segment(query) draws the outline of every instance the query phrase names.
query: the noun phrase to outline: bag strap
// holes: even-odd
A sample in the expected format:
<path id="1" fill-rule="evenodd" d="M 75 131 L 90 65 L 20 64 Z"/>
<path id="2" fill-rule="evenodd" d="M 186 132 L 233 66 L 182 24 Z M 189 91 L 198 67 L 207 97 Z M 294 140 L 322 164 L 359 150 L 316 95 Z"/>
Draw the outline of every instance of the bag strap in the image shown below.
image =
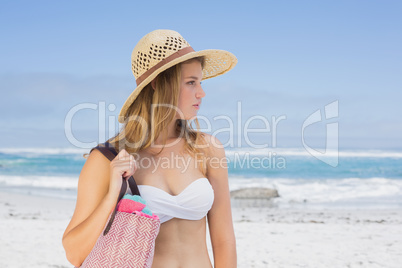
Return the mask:
<path id="1" fill-rule="evenodd" d="M 137 185 L 132 175 L 127 181 L 122 177 L 122 185 L 116 204 L 115 208 L 111 215 L 110 219 L 104 231 L 103 235 L 105 236 L 109 231 L 111 227 L 115 217 L 115 215 L 117 211 L 117 206 L 120 200 L 122 199 L 126 192 L 127 188 L 127 182 L 133 195 L 140 195 L 140 193 Z M 96 147 L 92 148 L 90 152 L 95 149 L 99 150 L 101 153 L 111 161 L 116 157 L 118 153 L 115 149 L 109 142 L 105 142 L 104 144 L 100 144 Z"/>

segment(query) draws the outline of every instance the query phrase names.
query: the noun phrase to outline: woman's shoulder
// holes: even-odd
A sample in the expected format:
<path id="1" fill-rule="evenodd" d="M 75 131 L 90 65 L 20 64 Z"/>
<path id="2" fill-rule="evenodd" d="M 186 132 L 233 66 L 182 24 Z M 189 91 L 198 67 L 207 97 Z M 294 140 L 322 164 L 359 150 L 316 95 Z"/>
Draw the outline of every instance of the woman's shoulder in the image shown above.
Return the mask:
<path id="1" fill-rule="evenodd" d="M 199 132 L 200 134 L 209 145 L 215 145 L 215 147 L 220 146 L 222 146 L 222 144 L 218 138 L 217 137 L 207 133 L 203 132 Z"/>
<path id="2" fill-rule="evenodd" d="M 98 146 L 92 148 L 87 155 L 86 160 L 86 161 L 83 168 L 83 172 L 86 173 L 86 171 L 95 172 L 99 171 L 103 172 L 109 168 L 109 164 L 110 162 L 114 157 L 113 153 L 106 147 L 102 145 L 98 145 Z"/>
<path id="3" fill-rule="evenodd" d="M 227 178 L 227 160 L 223 143 L 215 136 L 208 134 L 204 134 L 205 140 L 208 146 L 206 152 L 206 175 L 209 181 L 213 184 L 217 181 L 221 181 L 222 179 Z"/>
<path id="4" fill-rule="evenodd" d="M 220 156 L 225 155 L 225 151 L 224 146 L 220 140 L 217 137 L 210 134 L 201 132 L 201 134 L 204 139 L 205 144 L 204 144 L 207 150 L 206 150 L 209 156 Z"/>

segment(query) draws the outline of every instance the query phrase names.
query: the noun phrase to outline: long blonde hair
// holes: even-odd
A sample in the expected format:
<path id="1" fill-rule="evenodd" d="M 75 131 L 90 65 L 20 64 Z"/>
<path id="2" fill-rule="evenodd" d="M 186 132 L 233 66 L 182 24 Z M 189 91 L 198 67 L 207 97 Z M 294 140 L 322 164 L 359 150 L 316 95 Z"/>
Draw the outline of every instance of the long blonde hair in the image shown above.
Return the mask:
<path id="1" fill-rule="evenodd" d="M 197 57 L 176 65 L 159 74 L 155 80 L 155 90 L 150 83 L 144 88 L 129 108 L 125 117 L 126 119 L 120 132 L 108 141 L 118 152 L 124 149 L 130 154 L 137 153 L 151 146 L 156 139 L 161 135 L 162 139 L 164 145 L 157 155 L 161 153 L 166 143 L 168 126 L 175 118 L 180 90 L 181 74 L 181 65 L 195 60 L 200 62 L 203 68 L 205 60 L 204 57 Z M 177 137 L 185 137 L 185 143 L 184 150 L 195 158 L 201 172 L 206 176 L 205 155 L 202 149 L 206 143 L 205 138 L 203 133 L 199 131 L 200 128 L 198 119 L 195 117 L 196 129 L 193 129 L 189 120 L 181 119 L 176 119 L 176 131 Z"/>

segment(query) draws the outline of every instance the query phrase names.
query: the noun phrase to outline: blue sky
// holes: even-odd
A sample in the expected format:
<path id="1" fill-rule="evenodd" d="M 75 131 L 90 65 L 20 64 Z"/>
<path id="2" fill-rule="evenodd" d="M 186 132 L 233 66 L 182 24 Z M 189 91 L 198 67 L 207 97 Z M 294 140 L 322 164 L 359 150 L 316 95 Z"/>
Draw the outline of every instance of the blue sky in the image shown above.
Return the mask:
<path id="1" fill-rule="evenodd" d="M 73 147 L 66 137 L 64 125 L 67 112 L 81 103 L 115 105 L 115 111 L 106 110 L 106 117 L 116 117 L 125 99 L 136 86 L 131 70 L 130 56 L 135 45 L 142 36 L 155 29 L 170 29 L 178 31 L 196 50 L 215 48 L 229 50 L 238 57 L 238 65 L 227 74 L 204 82 L 206 96 L 199 114 L 211 119 L 218 114 L 237 118 L 237 103 L 241 102 L 243 123 L 253 115 L 260 115 L 270 121 L 272 117 L 287 116 L 278 125 L 276 147 L 300 147 L 302 123 L 314 112 L 335 101 L 339 103 L 339 116 L 331 121 L 339 124 L 339 147 L 344 148 L 373 149 L 402 149 L 402 109 L 399 103 L 402 96 L 402 1 L 288 1 L 155 1 L 151 3 L 144 1 L 3 1 L 0 13 L 0 33 L 2 38 L 0 53 L 0 90 L 2 94 L 0 101 L 0 147 Z M 98 111 L 88 109 L 75 114 L 72 125 L 74 136 L 82 142 L 103 141 L 99 135 Z M 325 123 L 318 123 L 306 129 L 305 140 L 316 148 L 325 146 Z M 253 135 L 254 144 L 272 143 L 272 132 Z M 222 120 L 214 120 L 212 132 L 226 126 Z M 226 137 L 222 133 L 217 135 L 226 143 Z M 252 126 L 262 128 L 257 119 Z"/>

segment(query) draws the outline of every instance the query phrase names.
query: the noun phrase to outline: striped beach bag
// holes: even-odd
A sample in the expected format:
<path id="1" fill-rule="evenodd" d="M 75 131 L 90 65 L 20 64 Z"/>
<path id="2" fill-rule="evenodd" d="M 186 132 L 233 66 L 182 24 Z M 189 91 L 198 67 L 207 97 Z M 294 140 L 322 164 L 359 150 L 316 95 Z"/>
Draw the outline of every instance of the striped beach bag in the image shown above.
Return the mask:
<path id="1" fill-rule="evenodd" d="M 155 239 L 159 232 L 160 224 L 160 220 L 146 217 L 140 215 L 117 211 L 117 204 L 116 207 L 109 217 L 108 222 L 92 250 L 80 267 L 84 268 L 101 267 L 133 267 L 137 268 L 151 267 L 153 259 L 155 246 Z M 107 143 L 98 146 L 92 149 L 97 149 L 103 153 L 109 160 L 113 160 L 117 153 L 115 149 Z M 128 178 L 128 184 L 133 195 L 140 195 L 138 188 L 133 177 Z M 117 203 L 121 200 L 126 192 L 127 188 L 127 183 L 123 180 L 122 186 Z"/>

